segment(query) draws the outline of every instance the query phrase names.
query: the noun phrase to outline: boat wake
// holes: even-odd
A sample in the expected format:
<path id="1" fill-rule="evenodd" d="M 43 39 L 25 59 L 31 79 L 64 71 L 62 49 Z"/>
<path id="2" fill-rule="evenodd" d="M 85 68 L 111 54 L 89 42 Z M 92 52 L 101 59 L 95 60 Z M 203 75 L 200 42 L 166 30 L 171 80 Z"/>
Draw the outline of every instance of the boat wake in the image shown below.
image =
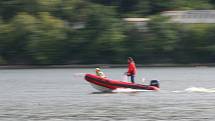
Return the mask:
<path id="1" fill-rule="evenodd" d="M 183 92 L 187 92 L 192 93 L 190 92 L 204 93 L 215 93 L 215 88 L 210 88 L 196 87 L 192 87 L 188 88 L 182 91 L 172 91 L 175 92 L 179 92 L 177 93 Z"/>
<path id="2" fill-rule="evenodd" d="M 200 92 L 211 93 L 215 93 L 215 88 L 210 88 L 196 87 L 191 87 L 184 90 L 187 92 Z"/>

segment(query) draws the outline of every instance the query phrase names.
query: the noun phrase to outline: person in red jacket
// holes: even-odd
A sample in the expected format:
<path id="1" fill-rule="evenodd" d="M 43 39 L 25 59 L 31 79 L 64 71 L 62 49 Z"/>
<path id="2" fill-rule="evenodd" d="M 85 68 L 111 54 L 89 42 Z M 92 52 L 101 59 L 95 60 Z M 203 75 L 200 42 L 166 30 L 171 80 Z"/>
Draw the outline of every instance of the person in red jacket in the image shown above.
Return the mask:
<path id="1" fill-rule="evenodd" d="M 131 82 L 134 83 L 134 78 L 136 74 L 136 66 L 134 61 L 132 57 L 128 57 L 128 72 L 127 70 L 126 75 L 131 77 Z"/>

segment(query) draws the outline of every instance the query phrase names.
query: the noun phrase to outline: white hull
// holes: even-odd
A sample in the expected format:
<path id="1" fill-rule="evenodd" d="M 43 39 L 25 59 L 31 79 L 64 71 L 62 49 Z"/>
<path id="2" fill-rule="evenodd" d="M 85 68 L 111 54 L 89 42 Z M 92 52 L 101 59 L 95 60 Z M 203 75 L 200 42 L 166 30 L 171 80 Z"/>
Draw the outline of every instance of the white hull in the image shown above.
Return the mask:
<path id="1" fill-rule="evenodd" d="M 105 92 L 111 92 L 112 90 L 108 88 L 101 86 L 91 83 L 89 83 L 93 86 L 92 87 L 100 91 Z"/>

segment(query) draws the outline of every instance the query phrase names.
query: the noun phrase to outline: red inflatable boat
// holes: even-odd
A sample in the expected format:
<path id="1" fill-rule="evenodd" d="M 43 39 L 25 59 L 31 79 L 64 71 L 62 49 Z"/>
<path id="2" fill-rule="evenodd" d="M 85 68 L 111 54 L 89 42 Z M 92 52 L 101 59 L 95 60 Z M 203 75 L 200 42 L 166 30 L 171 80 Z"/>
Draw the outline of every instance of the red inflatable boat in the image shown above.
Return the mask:
<path id="1" fill-rule="evenodd" d="M 150 85 L 135 84 L 135 83 L 121 81 L 108 79 L 109 78 L 104 78 L 97 76 L 93 74 L 86 74 L 85 76 L 85 80 L 87 81 L 96 89 L 103 92 L 110 91 L 114 90 L 118 88 L 126 88 L 142 90 L 150 90 L 155 91 L 159 90 L 159 84 L 158 80 L 151 80 Z"/>

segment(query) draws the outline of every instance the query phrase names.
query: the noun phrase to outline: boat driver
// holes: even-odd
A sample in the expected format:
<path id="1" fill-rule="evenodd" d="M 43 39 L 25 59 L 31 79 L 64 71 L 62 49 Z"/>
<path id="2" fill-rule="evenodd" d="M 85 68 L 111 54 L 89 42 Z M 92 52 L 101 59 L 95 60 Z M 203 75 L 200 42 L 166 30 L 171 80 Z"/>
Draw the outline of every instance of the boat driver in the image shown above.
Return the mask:
<path id="1" fill-rule="evenodd" d="M 128 71 L 125 73 L 126 75 L 131 77 L 131 82 L 134 83 L 136 82 L 134 82 L 134 78 L 135 76 L 137 71 L 135 70 L 137 70 L 136 67 L 135 62 L 132 57 L 128 57 Z"/>

